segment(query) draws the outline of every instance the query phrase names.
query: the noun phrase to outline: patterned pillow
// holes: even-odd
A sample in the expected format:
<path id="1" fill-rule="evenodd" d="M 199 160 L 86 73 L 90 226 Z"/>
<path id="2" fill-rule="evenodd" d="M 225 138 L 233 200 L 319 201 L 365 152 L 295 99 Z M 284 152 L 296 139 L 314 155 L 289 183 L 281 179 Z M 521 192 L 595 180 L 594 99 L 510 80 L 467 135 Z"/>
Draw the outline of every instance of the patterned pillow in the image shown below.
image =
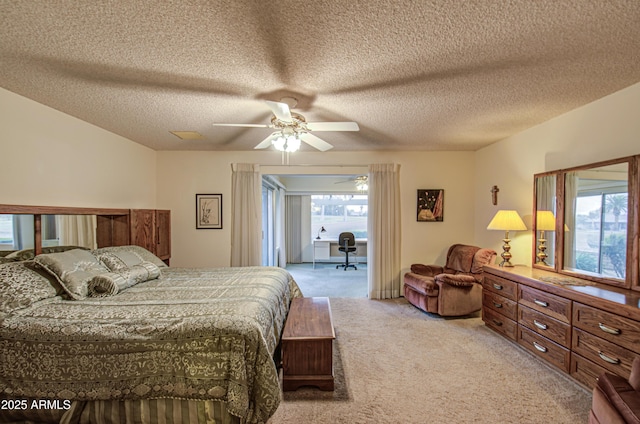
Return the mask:
<path id="1" fill-rule="evenodd" d="M 160 270 L 157 266 L 150 262 L 143 262 L 133 266 L 93 277 L 88 284 L 88 297 L 103 297 L 112 296 L 125 289 L 142 282 L 160 277 Z"/>
<path id="2" fill-rule="evenodd" d="M 138 264 L 142 262 L 151 262 L 159 268 L 164 268 L 168 266 L 165 263 L 151 252 L 140 246 L 131 245 L 129 246 L 118 246 L 101 248 L 92 251 L 93 254 L 108 267 L 113 271 L 117 271 L 117 270 Z"/>
<path id="3" fill-rule="evenodd" d="M 39 255 L 34 259 L 36 263 L 44 268 L 59 281 L 68 295 L 75 300 L 86 298 L 88 294 L 88 282 L 95 276 L 109 272 L 109 270 L 92 254 L 88 251 L 77 249 L 59 253 L 43 254 Z"/>
<path id="4" fill-rule="evenodd" d="M 29 307 L 34 303 L 40 300 L 55 297 L 58 293 L 56 287 L 56 283 L 51 281 L 51 277 L 46 273 L 36 269 L 33 261 L 26 261 L 24 262 L 13 262 L 0 265 L 0 314 L 4 313 L 7 314 L 17 310 Z"/>

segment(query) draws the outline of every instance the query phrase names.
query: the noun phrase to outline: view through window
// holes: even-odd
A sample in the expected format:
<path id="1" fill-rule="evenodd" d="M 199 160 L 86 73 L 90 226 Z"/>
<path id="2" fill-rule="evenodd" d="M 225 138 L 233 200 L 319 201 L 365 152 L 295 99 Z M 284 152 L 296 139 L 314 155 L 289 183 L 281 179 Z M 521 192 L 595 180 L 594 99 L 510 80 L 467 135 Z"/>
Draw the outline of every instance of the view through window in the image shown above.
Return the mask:
<path id="1" fill-rule="evenodd" d="M 576 268 L 585 271 L 599 274 L 609 277 L 624 279 L 626 267 L 626 247 L 628 194 L 625 192 L 584 195 L 579 195 L 576 199 Z"/>
<path id="2" fill-rule="evenodd" d="M 364 194 L 330 195 L 311 195 L 311 222 L 312 238 L 315 239 L 319 236 L 323 239 L 332 239 L 337 240 L 341 232 L 352 232 L 356 238 L 367 238 L 368 195 Z M 326 232 L 320 233 L 323 226 Z"/>

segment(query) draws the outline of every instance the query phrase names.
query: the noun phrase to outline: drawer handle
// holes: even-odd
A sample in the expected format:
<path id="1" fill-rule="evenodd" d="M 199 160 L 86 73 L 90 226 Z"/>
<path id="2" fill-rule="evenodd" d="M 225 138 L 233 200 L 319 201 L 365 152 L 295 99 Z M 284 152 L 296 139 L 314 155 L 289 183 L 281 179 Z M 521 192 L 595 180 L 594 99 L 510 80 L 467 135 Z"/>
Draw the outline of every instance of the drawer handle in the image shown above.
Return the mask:
<path id="1" fill-rule="evenodd" d="M 502 308 L 503 305 L 500 303 L 493 302 L 494 307 L 498 308 Z"/>
<path id="2" fill-rule="evenodd" d="M 614 364 L 620 364 L 620 360 L 616 358 L 612 358 L 608 356 L 601 351 L 599 351 L 598 354 L 600 357 L 600 358 L 609 363 Z"/>
<path id="3" fill-rule="evenodd" d="M 492 320 L 494 324 L 498 326 L 502 326 L 503 324 L 503 323 L 494 319 Z"/>
<path id="4" fill-rule="evenodd" d="M 503 286 L 495 283 L 493 283 L 493 287 L 497 290 L 502 290 L 503 288 Z"/>
<path id="5" fill-rule="evenodd" d="M 543 301 L 536 299 L 534 301 L 535 305 L 536 304 L 543 307 L 547 307 L 549 306 L 548 302 Z"/>
<path id="6" fill-rule="evenodd" d="M 545 324 L 538 322 L 540 321 L 534 320 L 533 322 L 535 326 L 542 330 L 547 330 L 548 326 Z"/>
<path id="7" fill-rule="evenodd" d="M 619 335 L 621 332 L 620 330 L 615 328 L 609 327 L 601 323 L 599 323 L 599 328 L 603 331 L 607 333 L 615 335 Z"/>
<path id="8" fill-rule="evenodd" d="M 541 345 L 534 341 L 533 344 L 536 349 L 544 353 L 546 353 L 548 349 L 545 347 Z"/>

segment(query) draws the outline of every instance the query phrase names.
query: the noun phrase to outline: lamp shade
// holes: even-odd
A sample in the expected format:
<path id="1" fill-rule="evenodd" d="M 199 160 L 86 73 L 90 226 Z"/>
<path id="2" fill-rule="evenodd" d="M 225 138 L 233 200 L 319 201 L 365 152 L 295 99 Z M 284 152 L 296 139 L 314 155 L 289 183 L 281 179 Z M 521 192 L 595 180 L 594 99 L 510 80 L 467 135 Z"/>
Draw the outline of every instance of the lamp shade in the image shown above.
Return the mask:
<path id="1" fill-rule="evenodd" d="M 499 210 L 493 218 L 487 227 L 487 229 L 492 230 L 515 231 L 519 231 L 527 229 L 523 221 L 519 215 L 516 210 Z"/>
<path id="2" fill-rule="evenodd" d="M 539 231 L 555 231 L 555 217 L 551 211 L 545 210 L 541 210 L 536 212 L 536 229 Z"/>

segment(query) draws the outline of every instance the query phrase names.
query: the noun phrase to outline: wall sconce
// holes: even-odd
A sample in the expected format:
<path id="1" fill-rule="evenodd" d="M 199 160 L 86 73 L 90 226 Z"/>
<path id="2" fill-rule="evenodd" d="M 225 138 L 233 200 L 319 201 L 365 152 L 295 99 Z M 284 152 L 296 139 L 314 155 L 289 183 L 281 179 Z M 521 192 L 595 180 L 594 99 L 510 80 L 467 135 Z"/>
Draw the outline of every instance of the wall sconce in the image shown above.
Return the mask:
<path id="1" fill-rule="evenodd" d="M 510 246 L 509 231 L 517 231 L 526 230 L 526 226 L 519 215 L 515 210 L 499 210 L 488 225 L 487 229 L 492 230 L 501 230 L 505 231 L 505 237 L 503 240 L 503 252 L 501 256 L 503 260 L 498 266 L 510 267 L 514 267 L 510 260 L 512 256 L 510 252 Z"/>
<path id="2" fill-rule="evenodd" d="M 321 239 L 320 234 L 321 233 L 325 233 L 326 231 L 326 230 L 323 225 L 319 231 L 318 232 L 318 236 L 317 234 L 316 240 L 320 240 Z"/>
<path id="3" fill-rule="evenodd" d="M 546 260 L 547 256 L 546 251 L 547 247 L 546 246 L 545 231 L 555 231 L 555 217 L 551 211 L 546 210 L 542 210 L 536 212 L 536 228 L 539 232 L 538 244 L 537 263 L 539 263 L 548 266 Z"/>

